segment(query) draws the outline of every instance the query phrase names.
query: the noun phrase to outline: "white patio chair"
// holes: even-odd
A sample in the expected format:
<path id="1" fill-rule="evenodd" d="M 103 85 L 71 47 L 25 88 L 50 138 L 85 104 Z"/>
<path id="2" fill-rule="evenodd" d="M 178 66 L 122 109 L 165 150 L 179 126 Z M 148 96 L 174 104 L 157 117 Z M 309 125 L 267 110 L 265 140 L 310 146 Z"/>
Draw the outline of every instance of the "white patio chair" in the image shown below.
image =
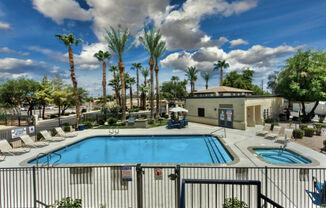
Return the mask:
<path id="1" fill-rule="evenodd" d="M 43 136 L 45 140 L 52 142 L 57 142 L 62 141 L 66 138 L 62 137 L 55 137 L 57 136 L 52 137 L 50 133 L 46 130 L 42 130 L 44 131 L 40 131 L 41 135 Z"/>
<path id="2" fill-rule="evenodd" d="M 49 143 L 45 141 L 42 141 L 34 142 L 30 136 L 28 135 L 24 135 L 20 136 L 20 137 L 22 141 L 23 141 L 26 146 L 36 148 L 43 147 L 49 145 Z"/>
<path id="3" fill-rule="evenodd" d="M 3 153 L 7 153 L 11 155 L 20 154 L 26 153 L 30 151 L 30 148 L 13 148 L 6 139 L 4 139 L 0 141 L 0 151 Z"/>
<path id="4" fill-rule="evenodd" d="M 79 135 L 75 132 L 71 132 L 67 133 L 62 130 L 62 128 L 58 127 L 56 128 L 55 129 L 57 133 L 60 137 L 69 138 L 75 137 Z"/>

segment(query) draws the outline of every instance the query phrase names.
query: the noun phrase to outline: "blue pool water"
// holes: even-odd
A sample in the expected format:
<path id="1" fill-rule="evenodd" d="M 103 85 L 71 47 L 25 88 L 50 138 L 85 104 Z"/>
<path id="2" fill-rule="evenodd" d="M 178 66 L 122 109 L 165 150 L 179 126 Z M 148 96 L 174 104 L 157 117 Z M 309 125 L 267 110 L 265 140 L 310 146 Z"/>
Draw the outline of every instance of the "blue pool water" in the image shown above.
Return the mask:
<path id="1" fill-rule="evenodd" d="M 61 154 L 62 158 L 55 164 L 101 163 L 227 163 L 233 161 L 230 155 L 221 143 L 216 137 L 199 135 L 193 136 L 172 136 L 136 136 L 94 137 L 86 139 L 54 152 Z M 53 155 L 49 163 L 51 164 L 58 160 L 58 156 Z M 39 158 L 39 163 L 47 163 L 47 158 L 44 157 Z M 28 162 L 34 164 L 36 164 L 35 160 Z"/>
<path id="2" fill-rule="evenodd" d="M 298 154 L 288 150 L 284 150 L 273 148 L 268 148 L 270 149 L 264 148 L 258 148 L 253 150 L 258 154 L 264 159 L 269 162 L 279 164 L 308 164 L 312 162 L 308 159 Z"/>

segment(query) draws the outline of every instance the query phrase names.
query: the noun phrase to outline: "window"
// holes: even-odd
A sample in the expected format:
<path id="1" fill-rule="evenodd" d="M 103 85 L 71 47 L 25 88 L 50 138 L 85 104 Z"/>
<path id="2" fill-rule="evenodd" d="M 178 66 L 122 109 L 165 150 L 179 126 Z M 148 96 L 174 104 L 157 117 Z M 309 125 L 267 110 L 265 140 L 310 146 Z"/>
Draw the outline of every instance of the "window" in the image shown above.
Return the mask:
<path id="1" fill-rule="evenodd" d="M 270 117 L 269 109 L 264 109 L 264 119 L 266 119 Z"/>
<path id="2" fill-rule="evenodd" d="M 205 109 L 203 108 L 198 108 L 198 116 L 201 117 L 205 117 Z"/>

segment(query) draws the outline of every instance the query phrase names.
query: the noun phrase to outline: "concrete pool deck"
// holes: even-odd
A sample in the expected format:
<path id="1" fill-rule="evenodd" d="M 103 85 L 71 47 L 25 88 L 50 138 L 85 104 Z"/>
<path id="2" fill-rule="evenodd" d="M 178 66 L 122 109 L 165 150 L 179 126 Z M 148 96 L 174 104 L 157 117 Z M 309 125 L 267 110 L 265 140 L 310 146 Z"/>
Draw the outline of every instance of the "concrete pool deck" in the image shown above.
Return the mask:
<path id="1" fill-rule="evenodd" d="M 226 138 L 221 138 L 221 140 L 228 149 L 231 149 L 231 154 L 235 157 L 236 161 L 229 164 L 187 164 L 190 165 L 200 165 L 238 167 L 262 167 L 266 166 L 271 167 L 319 167 L 326 168 L 326 155 L 294 142 L 288 142 L 287 149 L 291 150 L 313 161 L 312 164 L 292 164 L 279 165 L 268 163 L 263 160 L 258 156 L 250 151 L 250 148 L 255 147 L 262 147 L 266 148 L 269 147 L 278 148 L 283 144 L 254 135 L 256 131 L 263 128 L 262 126 L 258 126 L 255 128 L 248 128 L 246 131 L 233 129 L 226 129 Z M 30 152 L 21 155 L 7 156 L 5 160 L 0 163 L 0 167 L 13 167 L 32 166 L 26 163 L 31 159 L 35 158 L 38 154 L 43 153 L 51 152 L 86 138 L 99 135 L 109 135 L 109 130 L 92 129 L 78 132 L 78 136 L 74 138 L 67 138 L 66 140 L 59 142 L 53 142 L 48 146 L 41 148 L 31 148 Z M 202 134 L 209 134 L 215 130 L 220 129 L 220 127 L 211 126 L 194 123 L 190 123 L 187 128 L 179 129 L 166 129 L 165 126 L 148 129 L 120 129 L 118 135 L 122 136 L 125 135 L 169 135 Z M 219 136 L 224 135 L 224 131 L 221 130 L 214 133 L 215 136 Z"/>

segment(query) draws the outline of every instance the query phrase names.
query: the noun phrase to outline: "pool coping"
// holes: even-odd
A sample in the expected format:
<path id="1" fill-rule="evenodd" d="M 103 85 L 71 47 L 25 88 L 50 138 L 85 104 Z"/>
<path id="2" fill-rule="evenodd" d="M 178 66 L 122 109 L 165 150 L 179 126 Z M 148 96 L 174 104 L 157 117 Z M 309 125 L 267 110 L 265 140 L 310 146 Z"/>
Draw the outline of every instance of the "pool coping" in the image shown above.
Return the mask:
<path id="1" fill-rule="evenodd" d="M 207 134 L 144 134 L 122 135 L 118 135 L 96 134 L 98 135 L 82 136 L 73 141 L 60 145 L 57 147 L 50 150 L 43 152 L 47 154 L 51 152 L 54 152 L 67 146 L 69 146 L 87 139 L 98 136 L 103 137 L 121 137 L 144 136 L 148 137 L 151 136 L 210 136 L 214 137 L 219 140 L 221 144 L 225 149 L 230 156 L 232 161 L 228 163 L 141 163 L 142 167 L 153 166 L 161 166 L 174 167 L 177 165 L 197 167 L 228 167 L 237 164 L 240 160 L 239 158 L 228 144 L 226 144 L 225 140 L 215 135 Z M 70 164 L 57 164 L 53 166 L 49 165 L 52 167 L 91 167 L 112 166 L 110 167 L 119 166 L 130 166 L 134 167 L 138 164 L 132 163 L 81 163 L 75 164 L 74 162 Z M 28 163 L 30 160 L 36 159 L 37 155 L 35 155 L 24 160 L 19 163 L 19 167 L 32 167 L 37 165 Z M 66 140 L 70 140 L 67 137 Z"/>
<path id="2" fill-rule="evenodd" d="M 293 148 L 285 148 L 285 150 L 287 150 L 297 154 L 306 158 L 310 160 L 311 162 L 312 163 L 304 164 L 290 164 L 292 163 L 283 164 L 273 163 L 266 160 L 254 151 L 254 149 L 279 149 L 279 147 L 271 146 L 250 146 L 247 148 L 250 153 L 261 161 L 274 166 L 287 167 L 285 166 L 292 167 L 304 167 L 306 166 L 311 167 L 320 165 L 319 161 L 309 156 L 305 155 L 305 154 L 292 149 Z"/>

